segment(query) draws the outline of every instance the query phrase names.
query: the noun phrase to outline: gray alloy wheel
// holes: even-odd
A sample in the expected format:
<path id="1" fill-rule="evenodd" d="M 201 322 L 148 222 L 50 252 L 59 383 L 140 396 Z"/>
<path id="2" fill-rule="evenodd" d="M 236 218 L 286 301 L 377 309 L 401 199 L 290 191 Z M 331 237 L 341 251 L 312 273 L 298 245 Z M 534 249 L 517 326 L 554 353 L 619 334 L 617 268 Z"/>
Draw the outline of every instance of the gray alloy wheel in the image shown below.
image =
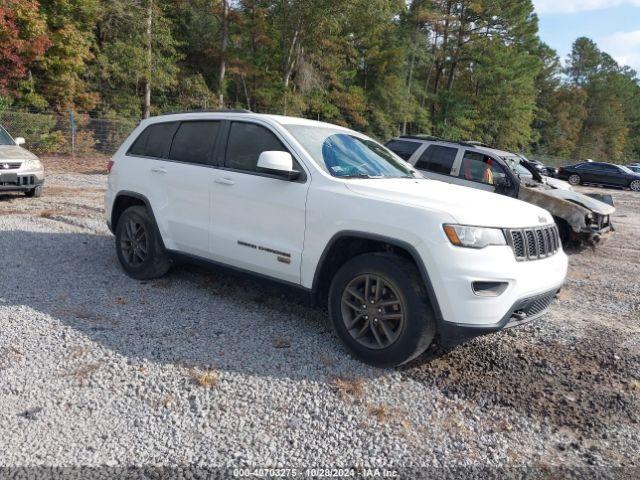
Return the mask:
<path id="1" fill-rule="evenodd" d="M 579 175 L 577 174 L 573 174 L 569 176 L 568 181 L 571 185 L 578 185 L 581 183 L 581 179 Z"/>
<path id="2" fill-rule="evenodd" d="M 132 267 L 136 267 L 142 264 L 146 260 L 148 252 L 148 236 L 144 224 L 131 217 L 126 220 L 121 237 L 120 246 L 123 258 L 128 265 Z"/>
<path id="3" fill-rule="evenodd" d="M 633 191 L 640 191 L 640 180 L 634 180 L 630 183 L 629 188 Z"/>
<path id="4" fill-rule="evenodd" d="M 403 330 L 406 319 L 405 315 L 406 309 L 401 296 L 398 293 L 399 289 L 392 281 L 377 274 L 362 274 L 352 279 L 343 291 L 341 302 L 341 309 L 342 319 L 348 332 L 355 341 L 367 348 L 377 350 L 386 348 L 396 342 Z"/>

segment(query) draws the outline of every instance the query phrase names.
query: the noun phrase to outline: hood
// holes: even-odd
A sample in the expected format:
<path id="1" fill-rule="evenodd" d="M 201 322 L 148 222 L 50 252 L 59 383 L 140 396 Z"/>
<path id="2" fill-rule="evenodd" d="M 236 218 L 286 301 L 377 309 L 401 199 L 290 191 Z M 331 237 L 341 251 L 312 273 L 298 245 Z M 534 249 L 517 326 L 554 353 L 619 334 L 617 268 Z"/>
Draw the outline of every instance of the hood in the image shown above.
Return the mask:
<path id="1" fill-rule="evenodd" d="M 610 215 L 615 212 L 615 208 L 612 206 L 599 200 L 577 192 L 558 189 L 554 189 L 552 190 L 544 190 L 542 193 L 564 200 L 566 200 L 580 205 L 596 213 L 603 215 Z"/>
<path id="2" fill-rule="evenodd" d="M 366 179 L 361 180 L 350 180 L 344 184 L 351 191 L 362 196 L 415 207 L 425 210 L 447 214 L 460 224 L 504 228 L 519 228 L 530 227 L 554 222 L 551 215 L 543 209 L 512 198 L 489 192 L 428 179 Z"/>
<path id="3" fill-rule="evenodd" d="M 37 157 L 33 154 L 27 150 L 19 146 L 13 145 L 0 145 L 0 161 L 19 160 L 37 159 Z"/>

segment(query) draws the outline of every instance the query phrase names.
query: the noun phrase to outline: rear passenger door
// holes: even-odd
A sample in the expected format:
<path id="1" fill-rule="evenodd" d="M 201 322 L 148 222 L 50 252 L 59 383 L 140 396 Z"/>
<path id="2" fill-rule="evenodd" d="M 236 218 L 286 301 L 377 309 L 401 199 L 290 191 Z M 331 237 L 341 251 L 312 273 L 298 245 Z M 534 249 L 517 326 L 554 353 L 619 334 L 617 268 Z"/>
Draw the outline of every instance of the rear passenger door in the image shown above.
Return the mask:
<path id="1" fill-rule="evenodd" d="M 423 152 L 415 163 L 415 167 L 422 172 L 429 178 L 446 182 L 452 183 L 452 171 L 458 151 L 458 149 L 439 145 L 429 145 Z"/>
<path id="2" fill-rule="evenodd" d="M 307 193 L 311 180 L 302 165 L 298 164 L 294 167 L 303 173 L 293 182 L 257 172 L 258 156 L 264 151 L 290 151 L 279 136 L 267 126 L 249 121 L 233 121 L 226 124 L 224 136 L 226 140 L 225 148 L 218 150 L 218 160 L 221 164 L 215 172 L 212 185 L 210 234 L 210 247 L 213 258 L 221 262 L 282 280 L 298 284 L 300 280 L 301 255 L 304 243 L 306 202 Z"/>
<path id="3" fill-rule="evenodd" d="M 209 257 L 209 236 L 211 181 L 213 174 L 213 152 L 223 122 L 214 120 L 190 120 L 180 122 L 172 136 L 171 146 L 166 160 L 157 175 L 161 180 L 166 193 L 166 205 L 164 205 L 162 217 L 166 224 L 172 249 L 200 257 Z"/>

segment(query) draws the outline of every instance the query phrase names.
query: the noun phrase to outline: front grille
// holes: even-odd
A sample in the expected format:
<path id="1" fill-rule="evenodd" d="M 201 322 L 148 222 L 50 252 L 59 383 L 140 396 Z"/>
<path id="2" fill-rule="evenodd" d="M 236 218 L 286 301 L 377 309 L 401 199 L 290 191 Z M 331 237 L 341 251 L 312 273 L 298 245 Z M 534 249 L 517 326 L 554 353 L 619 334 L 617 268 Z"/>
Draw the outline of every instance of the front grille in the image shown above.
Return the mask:
<path id="1" fill-rule="evenodd" d="M 9 170 L 16 169 L 20 168 L 21 164 L 21 162 L 1 162 L 0 160 L 0 171 L 5 170 Z"/>
<path id="2" fill-rule="evenodd" d="M 560 241 L 558 229 L 555 224 L 540 227 L 521 229 L 511 229 L 507 230 L 507 239 L 514 252 L 515 257 L 519 261 L 535 260 L 548 257 L 556 253 L 560 247 Z"/>

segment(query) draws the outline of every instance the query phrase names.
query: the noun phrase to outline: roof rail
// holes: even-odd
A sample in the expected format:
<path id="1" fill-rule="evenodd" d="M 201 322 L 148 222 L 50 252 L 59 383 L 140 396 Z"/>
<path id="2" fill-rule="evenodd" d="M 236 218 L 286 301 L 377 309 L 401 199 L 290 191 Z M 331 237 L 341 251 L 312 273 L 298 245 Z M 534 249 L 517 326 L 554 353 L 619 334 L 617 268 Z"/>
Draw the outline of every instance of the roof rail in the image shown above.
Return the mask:
<path id="1" fill-rule="evenodd" d="M 204 109 L 200 110 L 191 110 L 181 111 L 167 112 L 160 115 L 160 116 L 167 115 L 181 114 L 194 113 L 255 113 L 250 110 L 244 109 Z"/>
<path id="2" fill-rule="evenodd" d="M 430 135 L 402 135 L 398 138 L 412 139 L 419 140 L 440 141 L 447 141 L 443 139 L 442 138 Z"/>

